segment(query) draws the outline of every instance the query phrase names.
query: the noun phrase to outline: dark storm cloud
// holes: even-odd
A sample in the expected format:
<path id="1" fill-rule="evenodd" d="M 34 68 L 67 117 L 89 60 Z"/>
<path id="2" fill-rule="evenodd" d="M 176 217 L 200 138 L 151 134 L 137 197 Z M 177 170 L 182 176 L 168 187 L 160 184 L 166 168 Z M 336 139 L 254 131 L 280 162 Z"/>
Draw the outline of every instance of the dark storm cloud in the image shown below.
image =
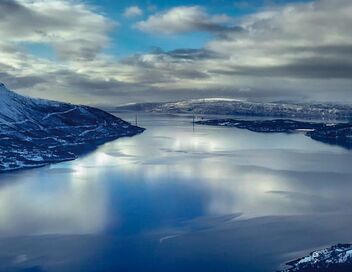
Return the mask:
<path id="1" fill-rule="evenodd" d="M 46 76 L 50 82 L 54 82 L 55 85 L 63 89 L 67 94 L 74 95 L 92 96 L 107 97 L 116 97 L 120 95 L 120 91 L 138 91 L 146 89 L 142 85 L 138 84 L 122 82 L 117 80 L 113 78 L 103 79 L 96 77 L 95 78 L 90 75 L 81 74 L 70 70 L 60 70 L 53 73 L 46 75 Z"/>
<path id="2" fill-rule="evenodd" d="M 0 14 L 3 19 L 0 24 L 2 26 L 1 31 L 9 34 L 10 36 L 19 37 L 23 35 L 27 36 L 32 34 L 32 32 L 45 36 L 51 29 L 56 27 L 60 27 L 60 25 L 68 25 L 62 20 L 58 20 L 54 17 L 52 18 L 47 15 L 39 13 L 33 9 L 30 9 L 21 4 L 17 1 L 11 0 L 0 1 Z"/>
<path id="3" fill-rule="evenodd" d="M 174 71 L 173 73 L 175 76 L 176 77 L 180 79 L 205 79 L 210 77 L 207 73 L 199 71 L 191 70 L 180 70 L 178 71 Z"/>
<path id="4" fill-rule="evenodd" d="M 287 49 L 291 51 L 296 53 L 303 52 L 310 52 L 315 54 L 324 55 L 340 56 L 345 57 L 352 56 L 352 44 L 348 45 L 341 45 L 335 44 L 337 45 L 317 46 L 298 46 L 290 48 Z"/>
<path id="5" fill-rule="evenodd" d="M 80 90 L 80 92 L 87 94 L 95 94 L 99 95 L 106 96 L 116 95 L 116 90 L 127 89 L 131 89 L 132 84 L 129 84 L 112 79 L 104 80 L 96 79 L 88 78 L 90 77 L 74 74 L 68 74 L 64 77 L 64 81 L 68 86 L 72 86 L 76 90 Z"/>
<path id="6" fill-rule="evenodd" d="M 202 70 L 197 66 L 197 61 L 205 59 L 212 59 L 216 56 L 205 50 L 186 49 L 182 49 L 166 52 L 156 49 L 152 53 L 143 55 L 135 55 L 126 59 L 122 60 L 123 64 L 134 67 L 134 79 L 140 84 L 170 83 L 174 83 L 180 80 L 193 79 L 191 80 L 209 78 L 209 74 Z M 196 65 L 193 69 L 192 64 Z"/>
<path id="7" fill-rule="evenodd" d="M 220 35 L 231 33 L 243 32 L 246 30 L 245 29 L 239 26 L 228 26 L 215 23 L 202 22 L 198 22 L 200 23 L 195 24 L 195 28 L 201 31 L 219 34 Z"/>
<path id="8" fill-rule="evenodd" d="M 194 61 L 209 60 L 221 58 L 219 54 L 203 48 L 198 49 L 184 48 L 177 49 L 169 51 L 163 51 L 160 47 L 156 47 L 151 50 L 151 52 L 147 54 L 136 54 L 122 60 L 121 63 L 145 67 L 155 67 L 155 63 L 183 63 L 186 61 L 190 62 Z M 149 58 L 146 56 L 150 56 Z"/>
<path id="9" fill-rule="evenodd" d="M 260 77 L 285 77 L 298 78 L 327 79 L 331 78 L 340 79 L 351 79 L 352 71 L 352 62 L 340 60 L 333 60 L 321 58 L 307 58 L 303 59 L 295 60 L 291 63 L 284 65 L 280 65 L 272 67 L 268 66 L 264 67 L 248 66 L 234 66 L 227 70 L 211 70 L 208 72 L 228 75 L 236 75 Z"/>
<path id="10" fill-rule="evenodd" d="M 194 60 L 209 59 L 218 58 L 219 56 L 215 53 L 209 50 L 203 49 L 178 49 L 170 51 L 164 53 L 173 58 L 178 59 Z"/>
<path id="11" fill-rule="evenodd" d="M 63 60 L 84 61 L 91 61 L 95 59 L 97 53 L 101 51 L 102 50 L 104 46 L 100 44 L 91 43 L 87 43 L 84 39 L 74 39 L 70 41 L 69 46 L 65 45 L 65 42 L 60 42 L 56 43 L 54 47 L 56 50 L 59 58 Z"/>
<path id="12" fill-rule="evenodd" d="M 14 15 L 11 13 L 18 12 L 22 12 L 25 10 L 23 6 L 18 3 L 17 1 L 13 0 L 4 0 L 0 2 L 0 15 L 3 16 L 3 17 L 9 15 L 7 16 Z"/>
<path id="13" fill-rule="evenodd" d="M 20 76 L 16 77 L 12 75 L 5 72 L 0 72 L 0 82 L 5 83 L 9 88 L 14 89 L 29 88 L 34 86 L 40 83 L 42 83 L 46 81 L 45 79 L 37 76 Z M 0 69 L 3 70 L 1 66 L 0 64 Z"/>

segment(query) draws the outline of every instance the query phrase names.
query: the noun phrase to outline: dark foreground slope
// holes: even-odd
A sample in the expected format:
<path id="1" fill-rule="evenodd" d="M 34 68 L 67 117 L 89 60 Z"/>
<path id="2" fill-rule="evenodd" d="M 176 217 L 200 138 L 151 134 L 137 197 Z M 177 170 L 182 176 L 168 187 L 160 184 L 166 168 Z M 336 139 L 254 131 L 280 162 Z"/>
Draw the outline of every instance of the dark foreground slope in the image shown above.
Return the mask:
<path id="1" fill-rule="evenodd" d="M 93 149 L 98 145 L 111 140 L 126 136 L 132 136 L 142 132 L 144 129 L 130 124 L 110 114 L 98 109 L 86 106 L 80 106 L 52 101 L 31 98 L 19 95 L 7 89 L 4 85 L 0 83 L 0 172 L 24 168 L 40 166 L 50 163 L 74 159 L 79 155 Z"/>

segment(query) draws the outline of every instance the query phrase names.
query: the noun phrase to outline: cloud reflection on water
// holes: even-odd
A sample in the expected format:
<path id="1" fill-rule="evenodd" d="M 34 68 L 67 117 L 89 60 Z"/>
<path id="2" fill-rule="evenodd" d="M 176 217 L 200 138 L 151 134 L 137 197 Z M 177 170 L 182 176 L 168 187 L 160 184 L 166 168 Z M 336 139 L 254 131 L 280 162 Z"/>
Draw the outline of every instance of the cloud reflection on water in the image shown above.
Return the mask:
<path id="1" fill-rule="evenodd" d="M 352 201 L 347 193 L 352 188 L 348 181 L 352 178 L 350 166 L 352 155 L 344 150 L 313 141 L 301 135 L 263 134 L 254 133 L 242 130 L 207 127 L 196 127 L 194 133 L 187 120 L 168 117 L 168 125 L 158 126 L 159 119 L 145 119 L 147 132 L 132 138 L 124 138 L 104 145 L 95 152 L 75 161 L 62 163 L 45 168 L 28 171 L 1 177 L 7 186 L 0 187 L 0 235 L 46 234 L 47 233 L 70 234 L 114 232 L 128 228 L 140 231 L 158 227 L 199 216 L 219 216 L 243 212 L 243 217 L 256 217 L 268 215 L 279 215 L 302 214 L 330 212 L 339 209 L 343 211 Z M 139 224 L 134 229 L 131 224 Z"/>

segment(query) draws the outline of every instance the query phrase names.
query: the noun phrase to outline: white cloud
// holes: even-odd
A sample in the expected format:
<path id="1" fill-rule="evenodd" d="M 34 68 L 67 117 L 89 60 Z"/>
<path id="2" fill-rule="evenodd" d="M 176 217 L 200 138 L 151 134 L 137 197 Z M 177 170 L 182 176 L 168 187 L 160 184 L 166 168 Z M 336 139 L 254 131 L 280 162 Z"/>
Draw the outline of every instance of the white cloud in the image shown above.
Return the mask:
<path id="1" fill-rule="evenodd" d="M 351 102 L 352 70 L 352 2 L 348 0 L 319 0 L 315 2 L 268 7 L 261 11 L 242 18 L 232 18 L 219 14 L 211 15 L 203 8 L 198 6 L 186 7 L 176 7 L 154 15 L 136 25 L 140 30 L 153 33 L 170 34 L 184 33 L 196 31 L 208 31 L 214 34 L 212 40 L 199 49 L 180 49 L 169 52 L 157 50 L 151 53 L 132 56 L 122 61 L 115 60 L 114 56 L 104 55 L 101 50 L 109 43 L 109 32 L 115 23 L 84 2 L 59 0 L 45 1 L 22 0 L 21 2 L 9 1 L 0 1 L 0 73 L 0 79 L 23 92 L 37 96 L 63 100 L 78 103 L 118 103 L 148 100 L 163 100 L 224 95 L 229 96 L 242 96 L 275 99 L 283 97 L 322 100 L 337 100 Z M 49 60 L 29 54 L 23 44 L 28 42 L 44 44 L 55 49 L 61 58 Z M 238 26 L 232 26 L 236 20 Z"/>
<path id="2" fill-rule="evenodd" d="M 190 32 L 197 31 L 220 31 L 228 29 L 227 23 L 231 22 L 231 18 L 225 15 L 218 15 L 212 16 L 207 13 L 205 9 L 199 6 L 181 6 L 172 8 L 164 12 L 159 13 L 149 17 L 147 20 L 139 22 L 134 26 L 141 31 L 157 34 L 155 33 L 164 34 L 173 34 Z"/>
<path id="3" fill-rule="evenodd" d="M 207 49 L 211 50 L 224 55 L 233 60 L 233 64 L 237 66 L 253 66 L 270 68 L 271 66 L 286 65 L 305 60 L 320 59 L 323 64 L 324 60 L 335 62 L 341 61 L 342 54 L 352 45 L 352 29 L 348 26 L 352 25 L 352 1 L 338 0 L 333 2 L 326 0 L 322 0 L 313 3 L 303 4 L 293 4 L 266 10 L 244 18 L 240 24 L 244 31 L 240 34 L 228 33 L 224 39 L 215 39 L 207 45 Z"/>
<path id="4" fill-rule="evenodd" d="M 0 2 L 0 35 L 4 41 L 18 43 L 23 43 L 27 42 L 48 44 L 54 48 L 60 57 L 70 59 L 92 59 L 104 47 L 109 43 L 109 38 L 108 33 L 116 24 L 99 13 L 92 7 L 79 1 L 57 0 L 48 1 L 42 0 L 25 0 L 19 1 L 10 0 Z"/>
<path id="5" fill-rule="evenodd" d="M 188 86 L 206 89 L 216 86 L 220 89 L 234 90 L 244 88 L 248 88 L 254 91 L 246 95 L 263 96 L 267 95 L 301 97 L 305 96 L 314 99 L 327 99 L 336 100 L 347 99 L 351 102 L 352 95 L 345 95 L 350 92 L 352 68 L 352 16 L 352 2 L 348 0 L 338 0 L 333 2 L 328 0 L 320 0 L 315 2 L 305 3 L 299 3 L 268 7 L 264 10 L 242 18 L 238 20 L 238 27 L 243 31 L 234 31 L 224 28 L 220 35 L 215 36 L 205 47 L 208 52 L 212 52 L 219 57 L 215 58 L 190 59 L 161 54 L 159 58 L 154 58 L 154 74 L 158 67 L 163 67 L 159 73 L 170 73 L 170 78 L 176 79 L 178 86 L 183 82 Z M 212 32 L 211 28 L 201 28 L 204 22 L 215 22 L 214 16 L 209 16 L 204 9 L 197 7 L 178 7 L 155 15 L 137 25 L 139 29 L 148 32 L 170 34 L 202 30 Z M 188 71 L 192 70 L 209 76 L 206 78 L 194 77 L 192 81 L 185 79 L 182 71 Z M 141 57 L 140 61 L 143 68 L 146 64 L 146 59 Z M 175 86 L 175 81 L 171 83 Z"/>
<path id="6" fill-rule="evenodd" d="M 141 8 L 137 6 L 131 6 L 127 8 L 126 8 L 123 14 L 125 17 L 130 18 L 137 17 L 143 15 L 143 12 Z"/>

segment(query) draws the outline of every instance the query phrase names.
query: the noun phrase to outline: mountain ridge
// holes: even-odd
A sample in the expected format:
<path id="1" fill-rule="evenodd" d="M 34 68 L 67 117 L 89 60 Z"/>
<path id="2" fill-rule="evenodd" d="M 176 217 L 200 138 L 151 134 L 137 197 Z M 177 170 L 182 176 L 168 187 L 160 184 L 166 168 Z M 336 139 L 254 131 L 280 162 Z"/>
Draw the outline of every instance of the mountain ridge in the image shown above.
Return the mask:
<path id="1" fill-rule="evenodd" d="M 75 159 L 80 155 L 90 149 L 97 147 L 98 145 L 117 138 L 127 136 L 132 136 L 144 131 L 144 129 L 130 124 L 102 110 L 91 107 L 28 97 L 20 95 L 8 89 L 4 84 L 0 83 L 0 172 L 25 168 L 45 165 L 49 163 Z"/>
<path id="2" fill-rule="evenodd" d="M 162 113 L 181 114 L 214 115 L 226 115 L 245 116 L 262 117 L 281 118 L 314 119 L 323 120 L 352 121 L 352 106 L 348 105 L 327 103 L 304 103 L 282 102 L 252 102 L 233 99 L 211 98 L 207 98 L 205 99 L 199 99 L 183 100 L 172 102 L 138 103 L 115 107 L 115 110 L 120 111 L 136 111 Z"/>

